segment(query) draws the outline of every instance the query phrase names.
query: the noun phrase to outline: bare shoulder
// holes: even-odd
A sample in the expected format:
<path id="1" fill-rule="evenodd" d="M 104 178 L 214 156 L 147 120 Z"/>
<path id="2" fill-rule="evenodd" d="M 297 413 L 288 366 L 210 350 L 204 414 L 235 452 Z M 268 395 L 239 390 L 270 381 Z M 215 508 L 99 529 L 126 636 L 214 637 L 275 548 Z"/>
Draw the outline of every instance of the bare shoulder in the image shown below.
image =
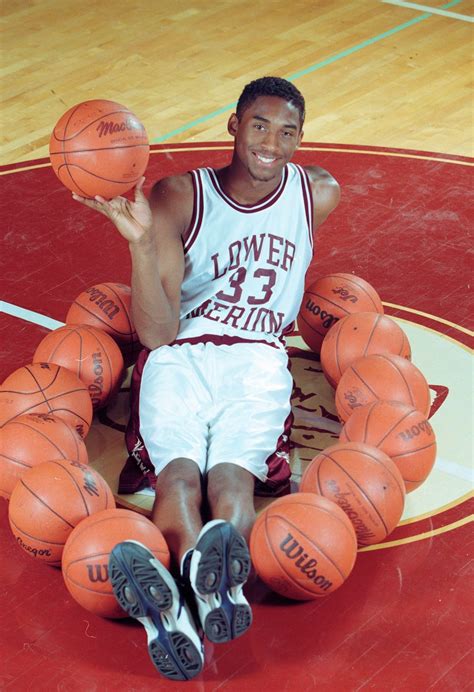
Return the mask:
<path id="1" fill-rule="evenodd" d="M 315 221 L 317 225 L 323 222 L 327 217 L 336 207 L 340 200 L 340 188 L 338 183 L 334 177 L 326 170 L 318 166 L 306 166 L 305 169 L 310 180 L 313 196 Z"/>
<path id="2" fill-rule="evenodd" d="M 169 195 L 184 195 L 193 193 L 193 189 L 191 175 L 190 173 L 183 174 L 165 177 L 157 181 L 152 188 L 152 195 L 164 196 Z"/>
<path id="3" fill-rule="evenodd" d="M 187 173 L 179 175 L 168 176 L 159 180 L 154 184 L 150 194 L 149 201 L 154 214 L 160 217 L 163 221 L 166 219 L 171 222 L 175 222 L 181 233 L 189 224 L 192 217 L 194 201 L 194 192 L 191 174 Z"/>

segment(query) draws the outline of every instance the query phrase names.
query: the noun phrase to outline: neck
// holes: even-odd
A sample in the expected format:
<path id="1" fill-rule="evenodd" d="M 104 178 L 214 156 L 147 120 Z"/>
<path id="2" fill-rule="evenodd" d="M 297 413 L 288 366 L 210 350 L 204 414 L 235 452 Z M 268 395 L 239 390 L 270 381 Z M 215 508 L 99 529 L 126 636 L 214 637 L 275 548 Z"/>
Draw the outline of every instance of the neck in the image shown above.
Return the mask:
<path id="1" fill-rule="evenodd" d="M 268 195 L 276 189 L 280 183 L 281 179 L 281 175 L 268 181 L 260 181 L 252 177 L 248 171 L 243 169 L 233 161 L 229 166 L 216 171 L 219 182 L 223 190 L 226 194 L 237 202 L 244 205 L 249 204 L 254 204 Z"/>

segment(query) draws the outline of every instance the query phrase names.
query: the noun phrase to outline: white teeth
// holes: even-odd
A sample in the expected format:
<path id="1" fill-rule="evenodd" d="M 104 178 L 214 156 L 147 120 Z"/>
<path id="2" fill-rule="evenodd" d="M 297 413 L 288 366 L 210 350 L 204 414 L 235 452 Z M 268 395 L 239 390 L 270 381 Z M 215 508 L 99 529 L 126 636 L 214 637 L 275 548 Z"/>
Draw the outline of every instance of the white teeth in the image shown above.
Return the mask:
<path id="1" fill-rule="evenodd" d="M 268 164 L 273 162 L 274 160 L 275 162 L 275 158 L 268 158 L 258 154 L 256 154 L 256 157 L 262 162 Z"/>

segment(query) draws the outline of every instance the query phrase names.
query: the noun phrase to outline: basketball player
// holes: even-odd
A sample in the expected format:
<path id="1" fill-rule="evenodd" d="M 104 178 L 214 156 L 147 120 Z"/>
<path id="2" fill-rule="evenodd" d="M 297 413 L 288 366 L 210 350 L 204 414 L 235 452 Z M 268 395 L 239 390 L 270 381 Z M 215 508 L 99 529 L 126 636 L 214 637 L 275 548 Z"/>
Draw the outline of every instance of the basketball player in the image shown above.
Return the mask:
<path id="1" fill-rule="evenodd" d="M 339 202 L 339 186 L 329 173 L 317 167 L 303 168 L 290 162 L 302 139 L 305 110 L 304 96 L 285 79 L 265 77 L 246 85 L 228 122 L 228 133 L 235 139 L 231 164 L 217 170 L 206 168 L 162 179 L 154 185 L 148 202 L 139 182 L 133 202 L 121 197 L 111 200 L 74 198 L 109 217 L 129 244 L 132 262 L 132 315 L 141 343 L 150 350 L 143 371 L 140 392 L 140 432 L 157 475 L 156 496 L 151 519 L 162 530 L 181 575 L 176 581 L 145 547 L 128 540 L 114 548 L 110 561 L 110 577 L 120 605 L 147 628 L 150 657 L 158 670 L 169 679 L 190 679 L 202 671 L 203 657 L 199 626 L 211 642 L 224 642 L 243 634 L 252 622 L 251 610 L 242 590 L 251 566 L 247 542 L 255 516 L 253 496 L 256 482 L 265 483 L 269 475 L 269 460 L 278 459 L 289 479 L 288 442 L 292 385 L 283 335 L 290 331 L 302 300 L 305 274 L 312 258 L 313 233 Z M 183 584 L 191 589 L 197 608 L 195 619 L 185 602 Z M 203 523 L 204 511 L 211 520 Z"/>

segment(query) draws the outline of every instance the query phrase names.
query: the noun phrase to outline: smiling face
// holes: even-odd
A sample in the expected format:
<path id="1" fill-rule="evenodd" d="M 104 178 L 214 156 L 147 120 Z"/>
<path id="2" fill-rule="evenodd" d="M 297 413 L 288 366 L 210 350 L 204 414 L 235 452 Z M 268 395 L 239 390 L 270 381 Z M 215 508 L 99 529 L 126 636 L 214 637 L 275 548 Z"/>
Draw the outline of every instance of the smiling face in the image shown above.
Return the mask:
<path id="1" fill-rule="evenodd" d="M 294 105 L 279 97 L 273 96 L 260 96 L 245 109 L 239 120 L 235 113 L 229 118 L 228 131 L 235 138 L 234 165 L 238 163 L 254 181 L 269 182 L 280 178 L 283 167 L 292 157 L 299 145 L 303 134 L 299 111 Z"/>

